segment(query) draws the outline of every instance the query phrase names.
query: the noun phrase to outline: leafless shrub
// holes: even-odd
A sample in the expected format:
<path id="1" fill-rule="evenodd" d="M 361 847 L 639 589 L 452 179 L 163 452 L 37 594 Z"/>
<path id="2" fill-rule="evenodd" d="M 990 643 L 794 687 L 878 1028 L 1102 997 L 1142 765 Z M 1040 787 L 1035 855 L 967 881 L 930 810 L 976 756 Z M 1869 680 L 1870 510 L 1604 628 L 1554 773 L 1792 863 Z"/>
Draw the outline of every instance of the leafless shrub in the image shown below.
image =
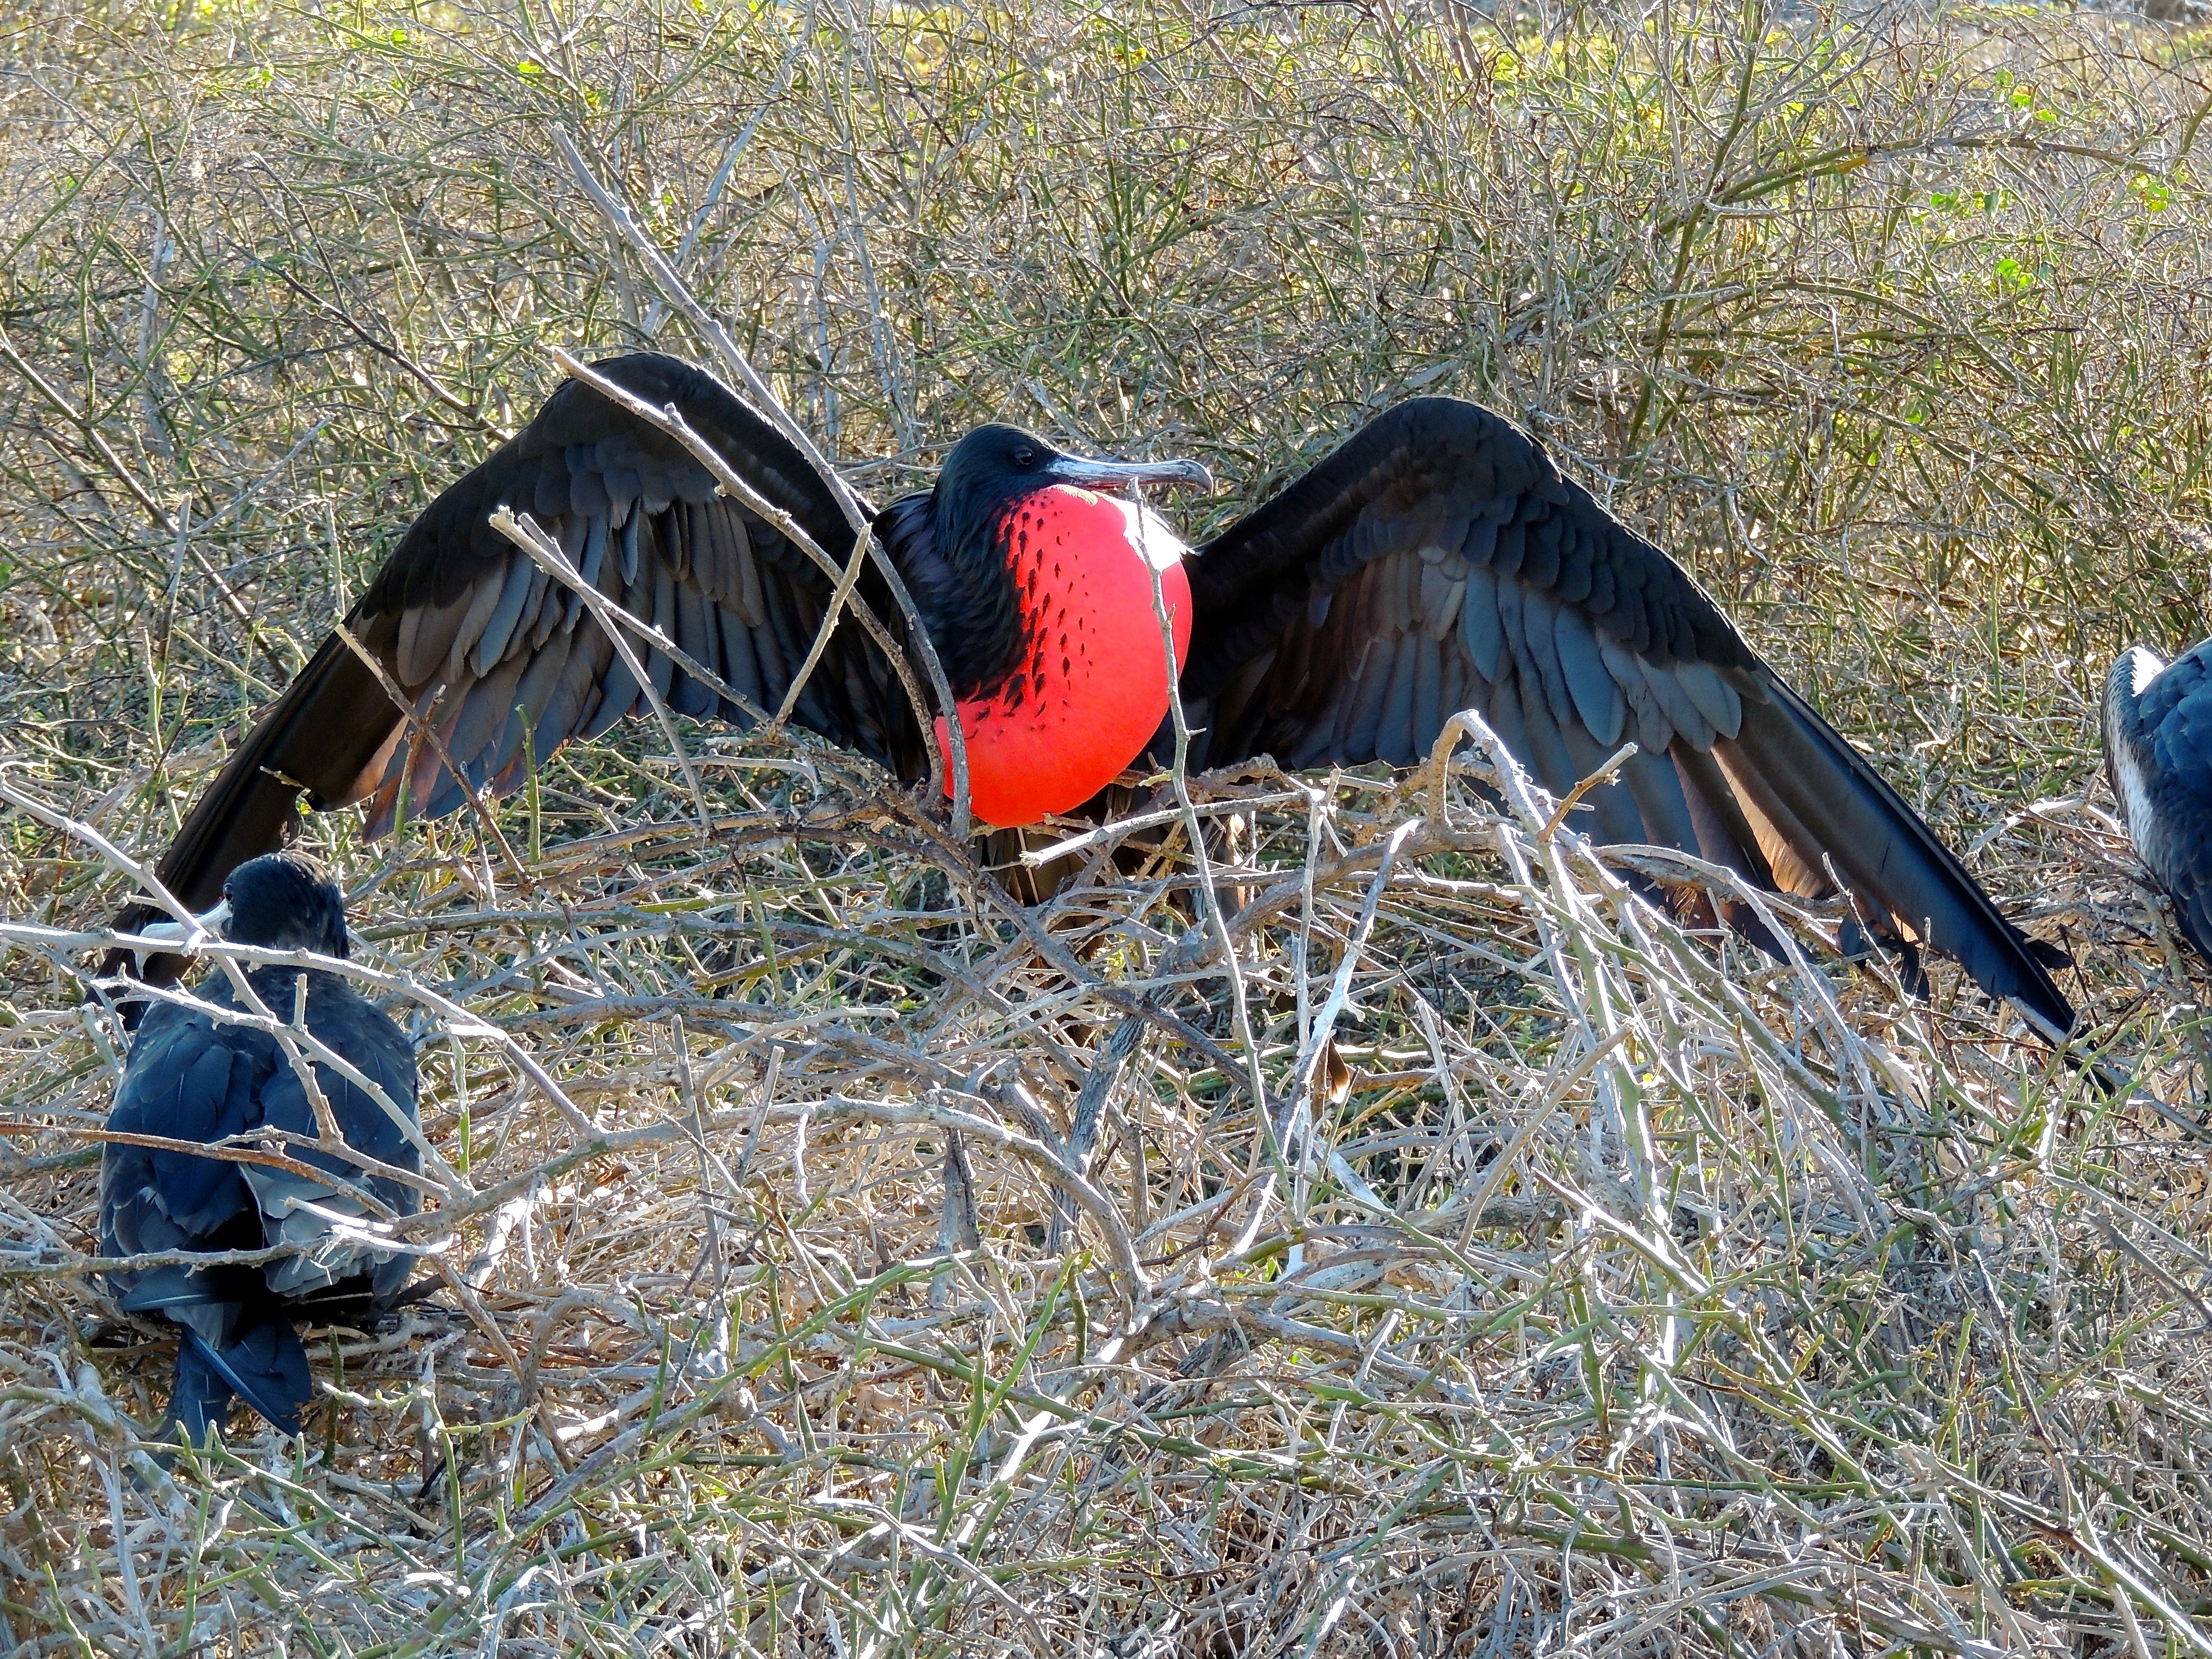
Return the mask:
<path id="1" fill-rule="evenodd" d="M 9 27 L 0 175 L 0 690 L 10 787 L 150 854 L 242 718 L 288 677 L 419 505 L 514 425 L 551 381 L 545 347 L 699 349 L 560 167 L 550 129 L 572 129 L 802 418 L 877 495 L 915 478 L 969 422 L 1006 414 L 1092 442 L 1200 453 L 1249 502 L 1373 408 L 1416 388 L 1478 395 L 1532 424 L 1625 514 L 1680 553 L 2036 930 L 2071 945 L 2094 1040 L 2134 1091 L 2104 1097 L 1947 974 L 1917 1006 L 1882 976 L 1684 935 L 1531 798 L 1492 811 L 1468 778 L 1242 778 L 1195 786 L 1235 911 L 1233 963 L 1208 939 L 1182 830 L 1030 912 L 859 762 L 685 727 L 714 835 L 657 732 L 567 752 L 497 812 L 522 878 L 466 817 L 365 848 L 343 817 L 307 828 L 350 878 L 364 962 L 423 1040 L 427 1130 L 466 1187 L 425 1220 L 447 1273 L 378 1332 L 331 1332 L 305 1446 L 252 1437 L 164 1477 L 140 1448 L 168 1362 L 89 1277 L 95 1145 L 122 1039 L 79 1006 L 78 953 L 36 933 L 96 927 L 123 896 L 113 869 L 46 818 L 14 814 L 0 857 L 7 1255 L 0 1257 L 0 1621 L 27 1650 L 1204 1654 L 2180 1650 L 2209 1640 L 2202 1152 L 2149 1103 L 2195 1114 L 2203 1039 L 2190 975 L 2096 804 L 2087 687 L 2117 644 L 2203 633 L 2207 275 L 2201 44 L 2117 17 L 1990 11 L 1147 8 L 270 9 L 209 0 L 161 11 L 34 9 Z"/>

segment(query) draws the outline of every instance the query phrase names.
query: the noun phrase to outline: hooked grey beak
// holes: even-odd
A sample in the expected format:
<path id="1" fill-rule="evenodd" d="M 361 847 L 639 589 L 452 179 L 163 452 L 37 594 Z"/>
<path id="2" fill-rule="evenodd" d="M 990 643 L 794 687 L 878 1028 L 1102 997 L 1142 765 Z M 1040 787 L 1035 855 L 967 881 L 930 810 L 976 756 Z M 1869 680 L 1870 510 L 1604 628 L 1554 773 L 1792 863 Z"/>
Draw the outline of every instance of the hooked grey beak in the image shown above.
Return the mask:
<path id="1" fill-rule="evenodd" d="M 209 910 L 198 915 L 191 928 L 174 921 L 153 923 L 142 927 L 139 931 L 142 936 L 169 941 L 183 942 L 198 931 L 220 939 L 232 913 L 227 898 Z"/>
<path id="2" fill-rule="evenodd" d="M 1182 459 L 1151 462 L 1113 462 L 1064 455 L 1052 461 L 1046 470 L 1054 480 L 1092 489 L 1109 489 L 1132 483 L 1178 483 L 1194 486 L 1209 492 L 1214 488 L 1211 472 L 1198 461 Z"/>

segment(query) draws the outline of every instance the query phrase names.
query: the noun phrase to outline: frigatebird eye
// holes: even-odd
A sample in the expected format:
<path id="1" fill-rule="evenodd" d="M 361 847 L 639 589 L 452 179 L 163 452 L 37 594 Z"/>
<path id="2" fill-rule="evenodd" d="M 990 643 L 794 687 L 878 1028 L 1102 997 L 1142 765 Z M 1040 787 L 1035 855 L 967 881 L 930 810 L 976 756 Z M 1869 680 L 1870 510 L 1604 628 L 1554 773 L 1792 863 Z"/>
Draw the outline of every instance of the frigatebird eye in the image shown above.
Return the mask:
<path id="1" fill-rule="evenodd" d="M 1036 450 L 1026 445 L 1021 445 L 1013 449 L 1012 459 L 1017 466 L 1026 468 L 1033 465 L 1036 459 Z"/>

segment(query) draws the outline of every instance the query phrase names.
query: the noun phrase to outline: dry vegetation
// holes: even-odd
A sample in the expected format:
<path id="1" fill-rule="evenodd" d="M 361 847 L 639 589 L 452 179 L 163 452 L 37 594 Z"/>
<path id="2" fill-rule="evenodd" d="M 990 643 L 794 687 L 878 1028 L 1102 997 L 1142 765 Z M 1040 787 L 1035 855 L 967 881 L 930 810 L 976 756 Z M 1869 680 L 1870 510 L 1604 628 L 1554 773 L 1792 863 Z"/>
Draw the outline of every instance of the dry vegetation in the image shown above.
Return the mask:
<path id="1" fill-rule="evenodd" d="M 283 681 L 421 503 L 526 416 L 554 376 L 545 349 L 641 342 L 703 356 L 554 158 L 552 129 L 571 129 L 813 430 L 880 495 L 984 416 L 1213 464 L 1232 514 L 1373 409 L 1415 388 L 1477 395 L 1534 426 L 1626 517 L 1678 551 L 2036 931 L 2072 946 L 2094 1040 L 2134 1090 L 2102 1097 L 1945 971 L 1920 1006 L 1876 976 L 1679 935 L 1543 814 L 1486 811 L 1464 781 L 1249 778 L 1197 791 L 1240 805 L 1233 963 L 1220 954 L 1183 841 L 1024 913 L 921 814 L 848 759 L 690 727 L 715 836 L 653 732 L 565 754 L 499 813 L 512 859 L 467 816 L 364 847 L 346 817 L 307 827 L 349 878 L 362 957 L 422 1041 L 427 1124 L 456 1173 L 423 1235 L 444 1265 L 389 1325 L 315 1337 L 321 1395 L 304 1443 L 253 1432 L 167 1478 L 134 1437 L 158 1416 L 172 1346 L 123 1323 L 91 1276 L 96 1148 L 120 1037 L 78 1004 L 85 956 L 30 932 L 99 927 L 126 884 L 92 848 L 21 809 L 1 819 L 0 1632 L 34 1653 L 1322 1654 L 2212 1652 L 2212 1338 L 2196 988 L 2099 805 L 2089 688 L 2116 646 L 2205 632 L 2212 55 L 2166 27 L 2063 12 L 1590 8 L 1570 14 L 1136 4 L 428 6 L 31 3 L 0 24 L 0 781 L 150 855 L 247 714 Z M 1076 1120 L 1098 1124 L 1089 1192 L 1059 1224 L 1051 1188 Z"/>

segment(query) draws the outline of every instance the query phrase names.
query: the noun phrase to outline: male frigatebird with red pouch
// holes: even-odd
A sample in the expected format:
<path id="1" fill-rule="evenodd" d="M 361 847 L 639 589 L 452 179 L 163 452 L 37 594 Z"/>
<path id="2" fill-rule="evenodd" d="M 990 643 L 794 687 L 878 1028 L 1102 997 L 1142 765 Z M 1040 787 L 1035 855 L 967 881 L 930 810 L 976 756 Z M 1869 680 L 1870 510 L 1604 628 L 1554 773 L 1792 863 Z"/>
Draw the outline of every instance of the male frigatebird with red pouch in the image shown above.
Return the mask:
<path id="1" fill-rule="evenodd" d="M 1584 798 L 1592 838 L 1692 852 L 1761 886 L 1816 898 L 1845 889 L 1875 930 L 1908 946 L 1931 944 L 2056 1036 L 2074 1020 L 2041 956 L 1870 764 L 1764 663 L 1680 565 L 1613 518 L 1523 431 L 1475 404 L 1428 397 L 1395 405 L 1192 556 L 1150 509 L 1100 492 L 1129 482 L 1200 480 L 1195 465 L 1089 462 L 1011 426 L 981 427 L 951 450 L 932 490 L 903 496 L 875 518 L 876 532 L 910 592 L 957 705 L 977 816 L 1007 827 L 1080 806 L 1145 752 L 1168 713 L 1168 672 L 1152 577 L 1171 616 L 1195 768 L 1271 754 L 1287 768 L 1416 761 L 1457 709 L 1476 708 L 1545 788 L 1564 795 L 1632 738 L 1640 751 Z M 424 511 L 345 620 L 382 678 L 334 634 L 258 723 L 188 817 L 159 873 L 185 904 L 208 903 L 234 866 L 280 845 L 303 793 L 318 810 L 368 800 L 372 836 L 406 811 L 434 817 L 465 799 L 425 727 L 481 792 L 501 794 L 568 738 L 594 736 L 645 704 L 644 689 L 581 599 L 490 524 L 500 507 L 534 517 L 596 587 L 763 710 L 781 706 L 833 600 L 833 578 L 753 508 L 720 493 L 709 469 L 672 434 L 572 380 L 516 434 Z M 667 356 L 641 353 L 601 363 L 599 373 L 652 406 L 674 409 L 754 489 L 825 550 L 850 546 L 848 525 L 829 484 L 769 419 L 711 375 Z M 927 773 L 927 748 L 911 696 L 879 638 L 915 653 L 886 588 L 863 582 L 876 629 L 844 614 L 793 708 L 793 720 L 913 780 Z M 744 720 L 744 712 L 641 639 L 639 665 L 674 713 Z"/>

